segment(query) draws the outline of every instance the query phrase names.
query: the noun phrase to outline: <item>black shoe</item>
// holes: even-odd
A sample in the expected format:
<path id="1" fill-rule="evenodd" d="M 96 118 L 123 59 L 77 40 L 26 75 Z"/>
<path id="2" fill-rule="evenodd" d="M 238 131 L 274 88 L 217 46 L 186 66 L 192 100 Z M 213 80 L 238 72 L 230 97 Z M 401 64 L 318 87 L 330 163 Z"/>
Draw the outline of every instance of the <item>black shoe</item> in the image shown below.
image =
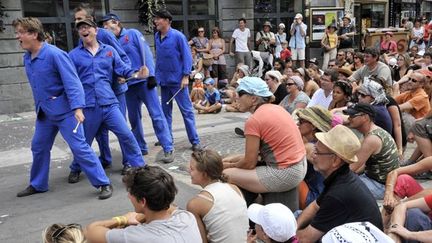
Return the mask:
<path id="1" fill-rule="evenodd" d="M 37 191 L 33 186 L 29 185 L 27 188 L 22 191 L 18 193 L 17 192 L 17 197 L 22 197 L 29 196 L 33 194 L 40 193 L 44 193 L 41 191 Z"/>
<path id="2" fill-rule="evenodd" d="M 102 200 L 107 199 L 111 197 L 113 192 L 113 188 L 111 184 L 109 185 L 105 185 L 100 187 L 100 191 L 101 190 L 99 195 L 99 199 Z"/>
<path id="3" fill-rule="evenodd" d="M 130 171 L 132 167 L 129 165 L 124 165 L 122 171 L 121 170 L 121 175 L 126 175 L 128 171 Z"/>
<path id="4" fill-rule="evenodd" d="M 201 145 L 199 144 L 193 144 L 192 146 L 192 150 L 195 152 L 202 151 L 203 149 Z"/>
<path id="5" fill-rule="evenodd" d="M 161 158 L 160 162 L 161 161 L 164 163 L 172 163 L 174 160 L 174 155 L 173 151 L 168 151 L 170 152 L 164 152 L 164 156 L 165 157 Z"/>
<path id="6" fill-rule="evenodd" d="M 73 172 L 71 171 L 68 177 L 68 183 L 73 184 L 79 182 L 80 178 L 80 172 Z"/>
<path id="7" fill-rule="evenodd" d="M 155 142 L 154 146 L 161 146 L 161 144 L 158 140 L 157 142 Z"/>
<path id="8" fill-rule="evenodd" d="M 104 169 L 108 169 L 112 167 L 112 164 L 104 163 L 102 163 L 103 170 Z"/>
<path id="9" fill-rule="evenodd" d="M 148 155 L 148 151 L 142 151 L 142 154 L 143 156 Z"/>
<path id="10" fill-rule="evenodd" d="M 241 128 L 237 127 L 234 129 L 234 132 L 238 135 L 242 137 L 245 137 L 244 132 Z"/>

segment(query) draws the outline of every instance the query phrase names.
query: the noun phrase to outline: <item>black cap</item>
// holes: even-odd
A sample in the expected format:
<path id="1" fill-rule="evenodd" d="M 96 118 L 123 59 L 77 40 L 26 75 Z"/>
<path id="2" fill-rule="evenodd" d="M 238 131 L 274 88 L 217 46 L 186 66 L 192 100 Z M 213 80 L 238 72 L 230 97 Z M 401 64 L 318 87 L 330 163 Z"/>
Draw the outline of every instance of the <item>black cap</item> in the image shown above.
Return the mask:
<path id="1" fill-rule="evenodd" d="M 167 19 L 170 21 L 172 21 L 172 16 L 170 12 L 166 10 L 162 9 L 164 10 L 159 10 L 153 13 L 154 17 L 157 17 Z"/>
<path id="2" fill-rule="evenodd" d="M 84 19 L 86 20 L 82 20 L 76 23 L 75 26 L 77 28 L 83 24 L 86 24 L 92 27 L 96 28 L 97 26 L 95 22 L 93 20 L 89 19 Z"/>
<path id="3" fill-rule="evenodd" d="M 103 16 L 101 20 L 99 21 L 101 22 L 105 22 L 112 19 L 120 22 L 120 18 L 115 14 L 111 13 L 106 14 L 108 15 Z"/>
<path id="4" fill-rule="evenodd" d="M 361 113 L 363 113 L 369 115 L 372 119 L 375 117 L 376 113 L 374 109 L 370 104 L 364 103 L 357 103 L 350 106 L 345 110 L 343 110 L 343 114 L 351 116 Z"/>

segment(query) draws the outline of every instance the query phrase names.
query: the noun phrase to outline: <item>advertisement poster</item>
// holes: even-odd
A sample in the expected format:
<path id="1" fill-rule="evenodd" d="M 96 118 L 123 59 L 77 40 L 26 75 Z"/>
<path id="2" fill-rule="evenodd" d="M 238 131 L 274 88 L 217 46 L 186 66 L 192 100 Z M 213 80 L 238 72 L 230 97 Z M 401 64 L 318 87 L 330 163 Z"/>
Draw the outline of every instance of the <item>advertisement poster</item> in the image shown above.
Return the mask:
<path id="1" fill-rule="evenodd" d="M 336 24 L 337 26 L 340 21 L 338 20 L 341 19 L 343 15 L 343 10 L 334 10 L 336 9 L 328 10 L 320 9 L 318 10 L 312 10 L 312 16 L 311 20 L 312 28 L 311 27 L 312 33 L 312 41 L 320 41 L 323 37 L 325 35 L 326 27 L 331 24 Z"/>

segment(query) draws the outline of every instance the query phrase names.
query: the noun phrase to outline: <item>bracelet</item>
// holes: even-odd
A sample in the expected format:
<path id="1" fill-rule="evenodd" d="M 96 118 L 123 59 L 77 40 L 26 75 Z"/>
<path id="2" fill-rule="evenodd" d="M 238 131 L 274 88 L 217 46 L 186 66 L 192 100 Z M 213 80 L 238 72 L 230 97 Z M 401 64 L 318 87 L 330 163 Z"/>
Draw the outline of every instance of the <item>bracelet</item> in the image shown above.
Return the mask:
<path id="1" fill-rule="evenodd" d="M 127 225 L 127 221 L 128 221 L 126 217 L 124 216 L 119 216 L 111 218 L 116 221 L 118 225 L 119 226 L 123 226 Z"/>
<path id="2" fill-rule="evenodd" d="M 112 219 L 116 221 L 117 225 L 120 226 L 122 225 L 121 220 L 119 217 L 113 217 Z"/>

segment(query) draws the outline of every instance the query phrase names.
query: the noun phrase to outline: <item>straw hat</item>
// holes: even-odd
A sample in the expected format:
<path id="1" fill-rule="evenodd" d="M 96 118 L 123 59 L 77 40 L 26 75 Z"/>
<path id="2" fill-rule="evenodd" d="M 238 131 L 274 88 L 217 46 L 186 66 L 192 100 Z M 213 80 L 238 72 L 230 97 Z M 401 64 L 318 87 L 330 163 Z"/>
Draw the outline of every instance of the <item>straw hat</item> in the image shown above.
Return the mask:
<path id="1" fill-rule="evenodd" d="M 351 21 L 351 15 L 350 14 L 346 14 L 342 19 L 346 19 L 345 18 L 349 20 L 350 23 Z"/>
<path id="2" fill-rule="evenodd" d="M 344 66 L 337 69 L 338 72 L 346 77 L 347 77 L 351 76 L 353 72 L 351 71 L 349 67 L 346 67 Z"/>
<path id="3" fill-rule="evenodd" d="M 361 149 L 361 144 L 359 140 L 355 134 L 351 130 L 345 126 L 341 125 L 337 125 L 328 132 L 321 132 L 315 134 L 316 138 L 330 150 L 343 160 L 348 163 L 353 163 L 358 162 L 357 153 Z"/>
<path id="4" fill-rule="evenodd" d="M 297 113 L 297 116 L 302 119 L 306 120 L 309 122 L 319 130 L 322 132 L 327 132 L 331 129 L 332 119 L 332 115 L 328 110 L 321 106 L 311 106 L 313 107 L 308 107 L 303 109 L 299 109 Z"/>

